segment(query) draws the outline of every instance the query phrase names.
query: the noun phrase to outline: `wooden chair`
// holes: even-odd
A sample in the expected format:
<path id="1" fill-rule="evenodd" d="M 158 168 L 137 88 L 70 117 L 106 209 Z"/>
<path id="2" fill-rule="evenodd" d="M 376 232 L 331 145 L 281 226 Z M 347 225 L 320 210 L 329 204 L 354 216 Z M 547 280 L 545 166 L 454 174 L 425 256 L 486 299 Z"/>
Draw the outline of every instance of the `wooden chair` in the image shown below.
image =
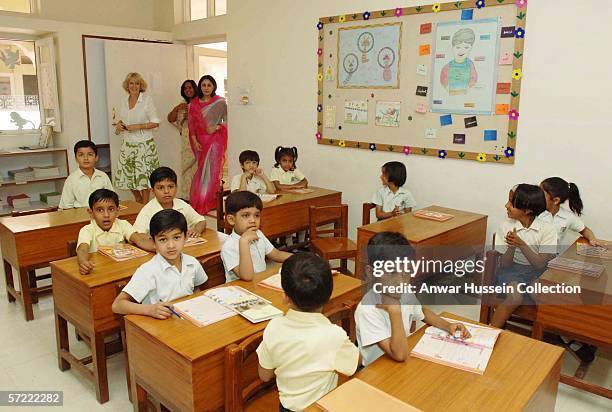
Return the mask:
<path id="1" fill-rule="evenodd" d="M 351 340 L 352 342 L 356 342 L 355 328 L 354 315 L 355 310 L 358 302 L 352 302 L 350 303 L 346 303 L 342 306 L 324 313 L 324 314 L 332 323 L 337 325 L 343 328 Z"/>
<path id="2" fill-rule="evenodd" d="M 365 225 L 370 224 L 371 220 L 371 210 L 376 208 L 376 204 L 367 202 L 369 203 L 363 203 L 362 208 L 362 225 Z"/>
<path id="3" fill-rule="evenodd" d="M 532 327 L 536 317 L 536 305 L 520 305 L 513 313 L 510 318 L 506 323 L 505 328 L 514 332 L 528 336 L 531 336 L 533 332 L 529 330 Z M 485 252 L 485 262 L 482 285 L 494 285 L 496 274 L 501 267 L 501 260 L 502 254 L 495 250 L 495 233 L 493 237 L 492 249 Z M 502 304 L 503 299 L 487 295 L 486 302 L 481 302 L 480 317 L 480 322 L 487 324 L 491 321 L 495 305 Z"/>
<path id="4" fill-rule="evenodd" d="M 216 254 L 200 261 L 201 264 L 208 277 L 208 281 L 204 284 L 206 289 L 214 287 L 225 283 L 225 270 L 223 264 L 220 254 Z"/>
<path id="5" fill-rule="evenodd" d="M 310 249 L 314 253 L 326 260 L 341 259 L 340 271 L 346 274 L 352 275 L 347 266 L 348 259 L 355 259 L 357 255 L 357 246 L 352 240 L 348 238 L 348 206 L 344 204 L 336 206 L 326 206 L 322 207 L 310 206 L 309 213 Z M 318 229 L 323 224 L 328 224 L 333 223 L 333 229 Z M 320 235 L 331 235 L 331 237 L 323 237 Z"/>
<path id="6" fill-rule="evenodd" d="M 272 389 L 275 385 L 274 381 L 264 382 L 259 378 L 257 371 L 258 360 L 255 350 L 263 340 L 263 330 L 243 340 L 240 344 L 231 344 L 225 348 L 225 410 L 234 412 L 251 411 L 269 411 L 278 410 L 279 401 L 277 391 Z"/>
<path id="7" fill-rule="evenodd" d="M 224 189 L 224 182 L 222 181 L 220 189 L 216 194 L 216 210 L 217 230 L 220 232 L 231 233 L 231 227 L 227 224 L 225 214 L 225 199 L 232 191 L 228 189 Z M 229 232 L 227 231 L 229 227 Z"/>

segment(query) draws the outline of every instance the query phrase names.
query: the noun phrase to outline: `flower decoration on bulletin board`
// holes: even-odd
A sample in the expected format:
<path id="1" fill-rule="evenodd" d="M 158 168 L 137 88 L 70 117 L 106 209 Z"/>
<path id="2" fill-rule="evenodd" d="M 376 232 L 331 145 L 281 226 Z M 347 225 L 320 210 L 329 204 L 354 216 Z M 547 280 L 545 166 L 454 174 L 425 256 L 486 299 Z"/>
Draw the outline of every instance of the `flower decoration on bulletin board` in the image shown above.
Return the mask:
<path id="1" fill-rule="evenodd" d="M 323 77 L 323 73 L 318 73 L 317 78 L 319 82 L 323 80 L 324 76 Z"/>
<path id="2" fill-rule="evenodd" d="M 514 149 L 510 147 L 507 147 L 504 151 L 505 156 L 508 158 L 514 156 Z"/>
<path id="3" fill-rule="evenodd" d="M 526 0 L 516 0 L 516 5 L 518 8 L 522 8 L 526 7 L 528 1 Z"/>
<path id="4" fill-rule="evenodd" d="M 487 155 L 484 153 L 479 153 L 477 156 L 477 160 L 480 162 L 486 162 L 487 158 Z"/>
<path id="5" fill-rule="evenodd" d="M 438 13 L 441 9 L 441 7 L 440 3 L 434 3 L 432 6 L 432 10 L 434 13 Z"/>
<path id="6" fill-rule="evenodd" d="M 375 151 L 376 149 L 376 144 L 372 143 L 369 144 L 369 148 L 371 151 Z"/>
<path id="7" fill-rule="evenodd" d="M 510 120 L 518 120 L 519 116 L 519 112 L 517 110 L 513 109 L 509 111 L 508 114 Z"/>
<path id="8" fill-rule="evenodd" d="M 409 155 L 411 152 L 411 148 L 408 146 L 404 146 L 403 151 L 403 152 L 405 155 Z"/>
<path id="9" fill-rule="evenodd" d="M 515 80 L 520 80 L 522 77 L 522 70 L 519 68 L 518 68 L 512 71 L 512 78 Z"/>
<path id="10" fill-rule="evenodd" d="M 369 20 L 369 19 L 371 15 L 372 14 L 368 11 L 365 11 L 362 16 L 363 16 L 364 21 L 365 20 Z"/>
<path id="11" fill-rule="evenodd" d="M 321 30 L 323 27 L 323 23 L 319 21 L 316 26 L 318 30 Z"/>
<path id="12" fill-rule="evenodd" d="M 403 8 L 399 7 L 395 9 L 395 16 L 400 17 L 403 15 Z"/>
<path id="13" fill-rule="evenodd" d="M 518 38 L 524 38 L 525 34 L 525 30 L 523 28 L 519 27 L 515 29 L 515 37 Z"/>
<path id="14" fill-rule="evenodd" d="M 476 6 L 479 10 L 480 9 L 485 7 L 485 0 L 477 0 L 476 2 Z"/>
<path id="15" fill-rule="evenodd" d="M 446 150 L 438 150 L 438 158 L 443 159 L 445 159 L 447 155 L 447 154 Z"/>
<path id="16" fill-rule="evenodd" d="M 318 48 L 317 51 L 317 55 L 320 56 L 323 54 L 323 50 L 322 48 Z"/>
<path id="17" fill-rule="evenodd" d="M 346 142 L 345 140 L 341 140 L 338 142 L 338 146 L 343 147 L 343 148 L 346 147 Z"/>
<path id="18" fill-rule="evenodd" d="M 316 135 L 315 134 L 317 140 L 318 140 L 322 139 L 322 135 L 321 132 L 317 132 Z"/>
<path id="19" fill-rule="evenodd" d="M 318 112 L 322 112 L 323 107 L 321 106 L 323 105 L 319 104 L 317 106 L 317 110 Z"/>
<path id="20" fill-rule="evenodd" d="M 344 23 L 346 20 L 346 16 L 344 15 L 340 15 L 338 19 L 339 23 Z"/>

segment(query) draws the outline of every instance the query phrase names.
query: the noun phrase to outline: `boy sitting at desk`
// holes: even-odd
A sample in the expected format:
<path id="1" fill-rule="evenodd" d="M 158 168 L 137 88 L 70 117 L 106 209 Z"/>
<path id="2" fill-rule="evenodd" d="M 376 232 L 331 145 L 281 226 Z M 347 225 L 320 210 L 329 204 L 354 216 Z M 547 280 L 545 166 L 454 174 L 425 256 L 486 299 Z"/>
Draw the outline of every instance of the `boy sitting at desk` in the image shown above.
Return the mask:
<path id="1" fill-rule="evenodd" d="M 355 372 L 359 362 L 359 352 L 342 328 L 333 324 L 321 313 L 325 304 L 329 302 L 333 288 L 333 280 L 329 263 L 312 253 L 300 253 L 292 256 L 284 262 L 281 272 L 281 283 L 289 309 L 285 316 L 272 319 L 264 331 L 263 340 L 257 349 L 259 364 L 259 377 L 266 382 L 276 377 L 282 411 L 302 411 L 332 390 L 337 386 L 338 372 L 348 376 Z"/>
<path id="2" fill-rule="evenodd" d="M 238 191 L 230 194 L 226 200 L 227 220 L 234 227 L 230 236 L 225 242 L 221 250 L 221 257 L 225 268 L 226 282 L 230 282 L 239 278 L 246 280 L 251 280 L 255 274 L 266 270 L 266 257 L 276 262 L 283 262 L 292 254 L 277 250 L 259 229 L 260 223 L 260 215 L 263 205 L 258 195 L 248 191 Z"/>
<path id="3" fill-rule="evenodd" d="M 367 249 L 368 263 L 366 269 L 371 288 L 365 295 L 355 310 L 356 332 L 359 349 L 361 353 L 364 367 L 368 365 L 385 353 L 393 359 L 400 362 L 405 361 L 408 357 L 407 335 L 409 335 L 412 322 L 423 320 L 428 324 L 449 332 L 455 338 L 468 339 L 470 335 L 466 327 L 460 323 L 451 323 L 428 309 L 422 307 L 414 294 L 408 293 L 395 293 L 389 289 L 379 289 L 384 287 L 395 286 L 410 282 L 410 274 L 400 272 L 377 274 L 374 269 L 385 266 L 381 262 L 402 260 L 407 257 L 411 261 L 416 259 L 415 253 L 408 241 L 402 234 L 395 232 L 380 232 L 370 239 Z M 379 283 L 378 287 L 374 287 L 375 283 Z"/>
<path id="4" fill-rule="evenodd" d="M 273 194 L 277 191 L 274 185 L 259 166 L 260 159 L 258 154 L 256 151 L 246 150 L 239 154 L 239 160 L 243 173 L 236 175 L 232 178 L 230 188 L 232 192 L 240 190 L 245 190 L 259 194 L 264 194 L 266 193 Z"/>
<path id="5" fill-rule="evenodd" d="M 114 313 L 123 314 L 136 314 L 145 315 L 160 319 L 167 319 L 173 312 L 168 302 L 193 293 L 194 287 L 202 285 L 206 282 L 208 278 L 200 263 L 194 257 L 181 253 L 186 240 L 187 224 L 185 217 L 179 212 L 173 209 L 167 209 L 158 212 L 151 218 L 149 230 L 154 242 L 157 253 L 153 258 L 139 267 L 130 280 L 113 302 L 112 309 Z"/>
<path id="6" fill-rule="evenodd" d="M 206 223 L 205 218 L 194 210 L 189 204 L 182 200 L 176 198 L 177 186 L 177 175 L 170 167 L 159 167 L 152 172 L 149 180 L 155 196 L 142 208 L 137 217 L 134 224 L 134 229 L 140 233 L 149 233 L 149 223 L 153 215 L 159 211 L 166 209 L 173 209 L 178 211 L 184 215 L 188 224 L 187 237 L 198 237 L 206 230 Z"/>
<path id="7" fill-rule="evenodd" d="M 89 197 L 89 207 L 87 210 L 91 217 L 91 222 L 82 228 L 79 232 L 77 244 L 77 254 L 80 274 L 84 275 L 89 274 L 94 268 L 94 264 L 89 258 L 89 254 L 97 251 L 99 246 L 111 246 L 120 243 L 131 242 L 142 248 L 147 248 L 150 242 L 147 235 L 135 232 L 131 224 L 127 221 L 117 218 L 119 207 L 119 200 L 118 196 L 114 191 L 107 189 L 96 189 Z"/>
<path id="8" fill-rule="evenodd" d="M 98 160 L 97 147 L 94 143 L 88 140 L 81 140 L 76 143 L 74 147 L 74 152 L 79 168 L 70 174 L 66 180 L 65 180 L 59 205 L 59 209 L 64 209 L 84 207 L 88 207 L 88 200 L 90 195 L 94 190 L 103 188 L 113 190 L 113 187 L 107 174 L 102 171 L 94 168 Z"/>

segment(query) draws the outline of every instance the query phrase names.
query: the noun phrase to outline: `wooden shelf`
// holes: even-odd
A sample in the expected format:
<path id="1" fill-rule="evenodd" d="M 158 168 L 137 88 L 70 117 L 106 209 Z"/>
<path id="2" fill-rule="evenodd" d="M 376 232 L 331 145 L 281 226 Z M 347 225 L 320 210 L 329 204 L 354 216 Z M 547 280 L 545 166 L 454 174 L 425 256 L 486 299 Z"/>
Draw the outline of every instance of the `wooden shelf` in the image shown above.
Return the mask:
<path id="1" fill-rule="evenodd" d="M 44 182 L 48 181 L 63 180 L 67 178 L 67 176 L 57 176 L 55 177 L 43 178 L 35 179 L 24 181 L 19 181 L 11 179 L 9 180 L 4 180 L 0 181 L 0 187 L 4 186 L 17 185 L 24 185 L 32 183 Z"/>
<path id="2" fill-rule="evenodd" d="M 34 149 L 30 150 L 18 149 L 13 149 L 6 151 L 0 150 L 0 157 L 4 156 L 25 155 L 46 154 L 56 152 L 66 152 L 66 148 L 47 148 L 43 149 Z"/>

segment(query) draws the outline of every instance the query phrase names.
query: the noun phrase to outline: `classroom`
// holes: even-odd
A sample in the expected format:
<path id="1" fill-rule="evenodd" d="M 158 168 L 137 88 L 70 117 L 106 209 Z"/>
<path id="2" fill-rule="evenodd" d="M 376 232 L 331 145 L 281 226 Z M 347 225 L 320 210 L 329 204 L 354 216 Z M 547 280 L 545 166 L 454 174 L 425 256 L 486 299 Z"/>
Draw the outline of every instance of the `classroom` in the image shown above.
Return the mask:
<path id="1" fill-rule="evenodd" d="M 605 35 L 612 13 L 609 2 L 556 0 L 359 0 L 260 0 L 0 0 L 0 329 L 0 409 L 226 411 L 524 410 L 565 411 L 612 411 L 612 175 L 607 96 L 612 95 Z"/>

